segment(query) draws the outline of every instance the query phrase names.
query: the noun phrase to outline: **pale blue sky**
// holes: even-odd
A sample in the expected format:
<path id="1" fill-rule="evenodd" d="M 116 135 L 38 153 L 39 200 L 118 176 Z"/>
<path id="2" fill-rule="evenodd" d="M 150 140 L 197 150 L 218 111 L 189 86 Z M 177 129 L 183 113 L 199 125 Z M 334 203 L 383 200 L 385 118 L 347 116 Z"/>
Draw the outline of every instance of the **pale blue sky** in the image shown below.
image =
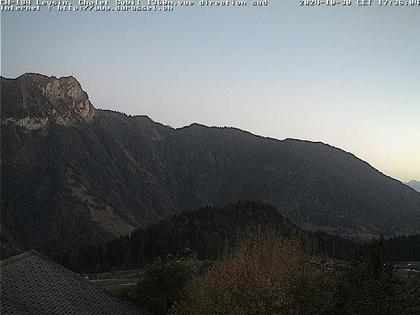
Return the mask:
<path id="1" fill-rule="evenodd" d="M 27 72 L 38 72 L 59 77 L 74 74 L 89 94 L 96 108 L 112 109 L 132 114 L 145 114 L 157 121 L 177 127 L 196 122 L 208 125 L 239 127 L 261 135 L 282 139 L 290 137 L 325 142 L 352 152 L 386 174 L 402 180 L 420 179 L 420 7 L 400 8 L 359 8 L 355 5 L 351 8 L 301 8 L 296 1 L 271 1 L 269 8 L 183 8 L 170 13 L 54 13 L 46 11 L 39 13 L 1 13 L 1 46 L 2 76 L 15 77 Z"/>

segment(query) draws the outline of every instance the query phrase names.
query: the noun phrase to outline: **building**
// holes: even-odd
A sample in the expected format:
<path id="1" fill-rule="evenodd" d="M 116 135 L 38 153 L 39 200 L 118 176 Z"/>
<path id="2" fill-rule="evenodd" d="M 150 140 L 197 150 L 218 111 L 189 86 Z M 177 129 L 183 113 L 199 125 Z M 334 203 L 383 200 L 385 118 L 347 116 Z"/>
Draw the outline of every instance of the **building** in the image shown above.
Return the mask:
<path id="1" fill-rule="evenodd" d="M 35 251 L 30 251 L 10 258 L 0 262 L 1 274 L 0 284 L 1 288 L 1 305 L 0 314 L 5 315 L 13 314 L 24 315 L 29 314 L 34 315 L 73 314 L 77 315 L 92 314 L 104 315 L 111 314 L 142 314 L 136 306 L 96 286 L 75 273 L 54 262 Z"/>

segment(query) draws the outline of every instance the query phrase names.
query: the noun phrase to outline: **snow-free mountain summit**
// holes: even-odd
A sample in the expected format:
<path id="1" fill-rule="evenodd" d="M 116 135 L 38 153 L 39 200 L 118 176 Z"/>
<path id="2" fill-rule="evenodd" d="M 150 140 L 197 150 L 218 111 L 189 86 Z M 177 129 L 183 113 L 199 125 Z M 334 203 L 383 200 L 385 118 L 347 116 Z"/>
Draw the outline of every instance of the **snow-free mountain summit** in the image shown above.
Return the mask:
<path id="1" fill-rule="evenodd" d="M 182 211 L 208 205 L 216 205 L 239 200 L 257 200 L 269 202 L 294 222 L 307 228 L 337 231 L 341 234 L 382 234 L 420 233 L 420 194 L 398 181 L 386 176 L 353 155 L 325 144 L 289 139 L 281 141 L 258 136 L 233 128 L 211 128 L 197 124 L 177 129 L 157 123 L 144 116 L 129 116 L 115 112 L 95 109 L 80 85 L 74 77 L 57 78 L 36 74 L 26 74 L 14 79 L 1 78 L 2 168 L 2 251 L 7 254 L 28 248 L 35 248 L 49 252 L 60 251 L 70 247 L 127 234 L 137 228 Z"/>

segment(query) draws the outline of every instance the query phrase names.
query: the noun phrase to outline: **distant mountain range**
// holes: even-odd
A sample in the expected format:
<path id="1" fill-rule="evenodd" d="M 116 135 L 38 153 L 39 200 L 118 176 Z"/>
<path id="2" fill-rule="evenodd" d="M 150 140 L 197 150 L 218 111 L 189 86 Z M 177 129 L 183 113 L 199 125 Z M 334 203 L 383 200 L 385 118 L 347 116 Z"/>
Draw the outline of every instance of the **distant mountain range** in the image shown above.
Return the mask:
<path id="1" fill-rule="evenodd" d="M 420 192 L 420 181 L 413 180 L 411 181 L 406 183 L 406 185 L 407 185 L 419 192 Z"/>
<path id="2" fill-rule="evenodd" d="M 34 74 L 26 74 L 16 79 L 1 79 L 2 127 L 1 155 L 2 163 L 1 193 L 2 253 L 6 255 L 28 248 L 36 248 L 48 253 L 60 251 L 82 244 L 106 240 L 181 212 L 209 205 L 219 205 L 238 200 L 257 200 L 271 203 L 285 216 L 300 226 L 345 234 L 391 234 L 420 232 L 420 195 L 402 183 L 384 175 L 354 155 L 325 144 L 289 139 L 281 141 L 257 136 L 235 128 L 211 128 L 197 124 L 177 129 L 157 123 L 144 116 L 130 116 L 120 113 L 95 109 L 74 77 L 57 78 Z"/>

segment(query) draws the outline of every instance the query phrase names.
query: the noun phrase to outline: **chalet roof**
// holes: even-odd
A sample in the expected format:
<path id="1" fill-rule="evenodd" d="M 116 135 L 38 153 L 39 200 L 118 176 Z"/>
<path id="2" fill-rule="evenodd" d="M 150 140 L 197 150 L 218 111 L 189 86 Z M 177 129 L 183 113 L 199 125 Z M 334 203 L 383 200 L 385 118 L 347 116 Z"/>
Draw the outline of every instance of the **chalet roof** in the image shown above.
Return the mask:
<path id="1" fill-rule="evenodd" d="M 0 313 L 4 315 L 13 314 L 26 315 L 61 314 L 75 314 L 79 315 L 88 314 L 97 315 L 116 314 L 141 314 L 136 306 L 98 287 L 69 270 L 33 250 L 4 260 L 0 263 L 1 273 L 1 306 Z"/>

